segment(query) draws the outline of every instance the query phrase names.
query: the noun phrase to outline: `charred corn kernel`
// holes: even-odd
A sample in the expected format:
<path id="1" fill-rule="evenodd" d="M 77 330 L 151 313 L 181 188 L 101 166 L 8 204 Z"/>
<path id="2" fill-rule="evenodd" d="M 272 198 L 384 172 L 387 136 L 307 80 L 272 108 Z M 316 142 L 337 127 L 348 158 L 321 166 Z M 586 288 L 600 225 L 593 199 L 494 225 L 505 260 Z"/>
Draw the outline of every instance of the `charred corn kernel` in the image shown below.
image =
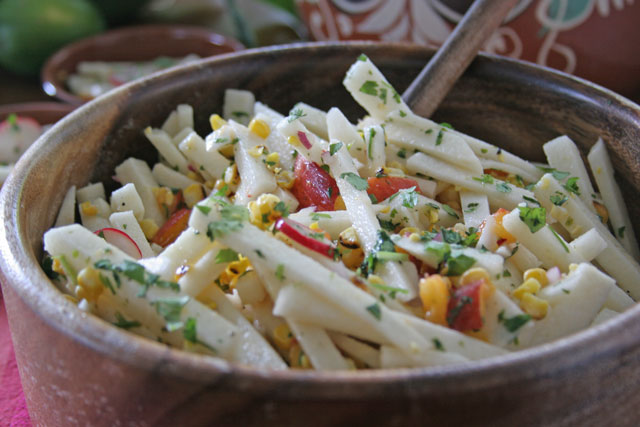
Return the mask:
<path id="1" fill-rule="evenodd" d="M 87 201 L 80 204 L 80 209 L 83 214 L 83 215 L 90 216 L 94 216 L 98 214 L 98 208 L 89 201 Z"/>
<path id="2" fill-rule="evenodd" d="M 539 283 L 542 288 L 548 285 L 548 280 L 545 269 L 539 268 L 531 268 L 524 272 L 523 278 L 525 282 L 529 279 L 535 279 Z"/>
<path id="3" fill-rule="evenodd" d="M 220 115 L 216 114 L 212 114 L 209 119 L 210 125 L 213 130 L 217 130 L 227 123 Z"/>
<path id="4" fill-rule="evenodd" d="M 258 158 L 263 155 L 266 151 L 266 147 L 263 145 L 256 145 L 248 150 L 248 154 L 255 158 Z"/>
<path id="5" fill-rule="evenodd" d="M 530 315 L 535 319 L 541 319 L 545 317 L 548 311 L 549 307 L 549 303 L 547 301 L 527 292 L 520 301 L 520 308 L 526 313 Z"/>
<path id="6" fill-rule="evenodd" d="M 475 267 L 477 268 L 472 268 L 464 272 L 460 278 L 460 286 L 464 286 L 471 283 L 479 280 L 483 280 L 487 283 L 491 283 L 489 274 L 486 269 Z"/>
<path id="7" fill-rule="evenodd" d="M 295 135 L 292 135 L 287 138 L 287 142 L 291 145 L 295 147 L 297 147 L 301 146 L 301 143 L 299 138 Z"/>
<path id="8" fill-rule="evenodd" d="M 528 278 L 530 279 L 525 280 L 521 285 L 512 292 L 513 297 L 520 300 L 527 294 L 534 294 L 538 292 L 541 288 L 541 284 L 537 280 L 533 278 Z"/>
<path id="9" fill-rule="evenodd" d="M 409 239 L 413 242 L 419 242 L 421 239 L 420 235 L 417 233 L 412 233 L 409 235 Z"/>
<path id="10" fill-rule="evenodd" d="M 282 188 L 286 189 L 290 189 L 293 185 L 295 180 L 295 177 L 288 171 L 284 170 L 280 170 L 280 171 L 276 173 L 276 181 L 278 185 Z"/>
<path id="11" fill-rule="evenodd" d="M 85 299 L 90 302 L 95 302 L 104 289 L 104 285 L 100 277 L 100 272 L 96 269 L 90 266 L 87 266 L 80 271 L 77 277 L 76 297 L 80 300 Z M 104 280 L 109 280 L 106 276 Z"/>
<path id="12" fill-rule="evenodd" d="M 356 268 L 364 261 L 364 252 L 361 246 L 356 232 L 353 227 L 349 227 L 341 232 L 338 239 L 338 246 L 339 250 L 342 255 L 341 258 L 344 264 L 349 268 Z"/>
<path id="13" fill-rule="evenodd" d="M 357 233 L 353 227 L 348 227 L 339 234 L 338 243 L 342 246 L 349 249 L 357 249 L 361 247 Z"/>
<path id="14" fill-rule="evenodd" d="M 435 274 L 422 278 L 419 283 L 419 294 L 423 307 L 426 319 L 434 323 L 446 326 L 447 324 L 446 319 L 447 311 L 450 295 L 451 284 L 448 278 L 442 276 L 437 274 Z"/>
<path id="15" fill-rule="evenodd" d="M 233 289 L 237 283 L 238 279 L 247 272 L 252 270 L 252 266 L 247 258 L 240 255 L 239 260 L 231 262 L 227 267 L 220 275 L 218 279 L 218 283 L 222 290 L 226 290 Z"/>
<path id="16" fill-rule="evenodd" d="M 151 240 L 156 234 L 159 229 L 159 227 L 153 219 L 146 218 L 139 222 L 141 228 L 145 236 L 148 240 Z"/>
<path id="17" fill-rule="evenodd" d="M 382 168 L 383 175 L 384 174 L 388 176 L 400 177 L 404 177 L 406 175 L 401 167 L 388 167 L 386 166 Z M 397 166 L 400 166 L 397 162 L 396 163 Z"/>
<path id="18" fill-rule="evenodd" d="M 268 137 L 270 133 L 270 128 L 267 122 L 263 120 L 253 118 L 250 123 L 248 127 L 251 132 L 264 139 Z"/>
<path id="19" fill-rule="evenodd" d="M 172 204 L 174 200 L 174 195 L 170 188 L 166 187 L 155 187 L 151 189 L 156 201 L 160 205 L 164 205 L 168 206 Z"/>
<path id="20" fill-rule="evenodd" d="M 274 329 L 273 334 L 273 338 L 274 342 L 278 347 L 280 349 L 286 351 L 290 350 L 294 339 L 293 335 L 291 331 L 286 323 L 282 323 Z"/>
<path id="21" fill-rule="evenodd" d="M 201 185 L 197 184 L 191 184 L 183 190 L 183 195 L 185 203 L 189 208 L 191 208 L 205 197 L 205 195 Z"/>
<path id="22" fill-rule="evenodd" d="M 334 203 L 334 210 L 346 210 L 346 207 L 343 199 L 342 196 L 339 195 L 336 199 Z"/>
<path id="23" fill-rule="evenodd" d="M 281 201 L 276 195 L 266 193 L 259 196 L 257 200 L 250 202 L 248 205 L 250 216 L 249 218 L 251 223 L 262 229 L 268 229 L 281 215 L 280 211 L 275 210 L 276 205 Z"/>
<path id="24" fill-rule="evenodd" d="M 289 352 L 290 366 L 293 368 L 307 369 L 311 369 L 312 367 L 309 359 L 304 352 L 301 347 L 297 342 L 290 348 Z"/>
<path id="25" fill-rule="evenodd" d="M 607 208 L 602 204 L 596 201 L 593 201 L 592 203 L 595 209 L 598 216 L 603 224 L 607 224 L 609 219 L 609 214 Z"/>
<path id="26" fill-rule="evenodd" d="M 237 167 L 237 163 L 236 165 L 235 163 L 230 166 L 226 168 L 224 175 L 224 183 L 231 185 L 231 184 L 235 184 L 239 181 L 239 177 Z"/>

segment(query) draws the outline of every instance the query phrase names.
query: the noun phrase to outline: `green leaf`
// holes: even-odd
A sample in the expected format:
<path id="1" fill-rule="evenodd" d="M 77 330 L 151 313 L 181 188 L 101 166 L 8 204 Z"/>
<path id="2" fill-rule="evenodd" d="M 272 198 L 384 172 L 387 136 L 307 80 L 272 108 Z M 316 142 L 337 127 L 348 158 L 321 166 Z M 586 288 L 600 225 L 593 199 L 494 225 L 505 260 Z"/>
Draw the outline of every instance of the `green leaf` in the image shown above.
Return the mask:
<path id="1" fill-rule="evenodd" d="M 507 183 L 503 182 L 498 182 L 500 183 L 496 183 L 496 189 L 500 192 L 504 193 L 508 193 L 512 191 L 512 189 Z"/>
<path id="2" fill-rule="evenodd" d="M 429 252 L 435 256 L 438 264 L 448 258 L 451 252 L 450 246 L 445 242 L 441 242 L 430 240 L 425 246 L 425 252 Z"/>
<path id="3" fill-rule="evenodd" d="M 519 314 L 512 317 L 508 318 L 504 316 L 504 309 L 498 315 L 498 321 L 504 324 L 505 329 L 512 333 L 516 331 L 526 324 L 530 319 L 531 321 L 531 316 L 527 314 Z"/>
<path id="4" fill-rule="evenodd" d="M 357 59 L 358 61 L 362 61 L 365 62 L 369 59 L 368 58 L 365 54 L 360 54 Z"/>
<path id="5" fill-rule="evenodd" d="M 145 270 L 142 265 L 132 261 L 125 260 L 123 264 L 117 266 L 117 270 L 123 274 L 127 277 L 139 283 L 144 284 L 145 282 Z"/>
<path id="6" fill-rule="evenodd" d="M 551 173 L 554 178 L 559 181 L 560 181 L 566 178 L 571 173 L 567 172 L 559 171 L 553 168 L 547 167 L 538 166 L 538 170 L 539 169 L 545 173 Z"/>
<path id="7" fill-rule="evenodd" d="M 283 201 L 279 201 L 274 207 L 274 210 L 280 213 L 281 217 L 288 217 L 289 215 L 289 210 L 287 206 Z"/>
<path id="8" fill-rule="evenodd" d="M 243 222 L 248 221 L 249 217 L 249 212 L 244 206 L 232 205 L 226 205 L 221 208 L 220 212 L 222 219 L 217 221 L 213 221 L 208 224 L 206 235 L 212 241 L 229 233 L 241 229 L 243 225 Z"/>
<path id="9" fill-rule="evenodd" d="M 227 263 L 237 261 L 239 260 L 239 254 L 235 251 L 232 249 L 228 248 L 224 248 L 219 251 L 215 258 L 215 262 L 216 264 Z"/>
<path id="10" fill-rule="evenodd" d="M 459 219 L 459 215 L 449 206 L 446 204 L 442 204 L 442 207 L 445 212 L 451 216 L 456 217 L 454 218 Z"/>
<path id="11" fill-rule="evenodd" d="M 457 276 L 462 274 L 474 265 L 477 260 L 462 253 L 455 256 L 450 256 L 447 262 L 447 276 Z"/>
<path id="12" fill-rule="evenodd" d="M 164 318 L 167 323 L 167 330 L 172 331 L 178 329 L 183 326 L 182 322 L 180 320 L 181 313 L 183 308 L 189 301 L 190 297 L 185 295 L 185 296 L 173 298 L 165 298 L 154 301 L 151 303 L 155 308 L 157 313 Z"/>
<path id="13" fill-rule="evenodd" d="M 361 92 L 369 95 L 376 96 L 378 95 L 378 83 L 374 81 L 368 80 L 362 84 L 362 85 L 359 90 Z"/>
<path id="14" fill-rule="evenodd" d="M 371 160 L 373 160 L 372 151 L 373 137 L 374 138 L 376 134 L 376 130 L 374 128 L 370 128 L 368 144 L 367 149 L 368 158 Z"/>
<path id="15" fill-rule="evenodd" d="M 463 211 L 466 213 L 471 213 L 476 211 L 480 203 L 474 202 L 468 204 L 466 209 Z"/>
<path id="16" fill-rule="evenodd" d="M 523 199 L 528 202 L 534 204 L 538 206 L 541 206 L 539 202 L 535 199 L 527 196 L 523 196 Z"/>
<path id="17" fill-rule="evenodd" d="M 620 238 L 624 238 L 625 226 L 623 226 L 618 228 L 617 233 Z"/>
<path id="18" fill-rule="evenodd" d="M 472 179 L 479 182 L 487 184 L 491 184 L 494 183 L 494 179 L 491 175 L 487 174 L 484 174 L 479 177 L 473 177 Z"/>
<path id="19" fill-rule="evenodd" d="M 306 116 L 306 115 L 301 108 L 297 107 L 291 110 L 287 119 L 287 122 L 290 123 L 301 118 L 302 117 Z"/>
<path id="20" fill-rule="evenodd" d="M 349 183 L 357 190 L 364 191 L 368 189 L 369 187 L 367 180 L 362 178 L 358 175 L 352 172 L 345 172 L 340 175 L 340 178 L 345 179 Z"/>
<path id="21" fill-rule="evenodd" d="M 443 137 L 444 130 L 442 129 L 440 129 L 436 137 L 435 145 L 437 146 L 441 145 Z"/>
<path id="22" fill-rule="evenodd" d="M 126 330 L 137 327 L 141 327 L 141 323 L 137 321 L 130 321 L 125 318 L 121 313 L 116 311 L 115 316 L 117 321 L 113 323 L 113 324 L 118 327 Z"/>
<path id="23" fill-rule="evenodd" d="M 519 216 L 522 221 L 526 224 L 532 233 L 534 233 L 541 229 L 545 225 L 546 221 L 546 211 L 544 207 L 519 207 Z"/>
<path id="24" fill-rule="evenodd" d="M 189 317 L 185 322 L 183 330 L 183 336 L 185 340 L 195 344 L 198 342 L 197 337 L 197 319 Z"/>
<path id="25" fill-rule="evenodd" d="M 282 264 L 278 264 L 275 273 L 276 278 L 281 281 L 284 281 L 285 278 L 284 273 L 285 266 Z"/>
<path id="26" fill-rule="evenodd" d="M 451 244 L 460 244 L 462 240 L 462 239 L 461 235 L 457 232 L 453 230 L 442 228 L 441 231 L 444 243 L 445 242 Z"/>
<path id="27" fill-rule="evenodd" d="M 563 186 L 566 190 L 579 196 L 580 195 L 580 191 L 577 182 L 579 178 L 577 177 L 572 177 L 567 180 L 567 181 Z"/>
<path id="28" fill-rule="evenodd" d="M 211 207 L 205 205 L 197 204 L 194 206 L 201 212 L 205 215 L 208 215 L 211 210 Z"/>
<path id="29" fill-rule="evenodd" d="M 377 204 L 378 202 L 378 201 L 374 194 L 370 193 L 369 192 L 368 196 L 371 201 L 372 204 Z"/>
<path id="30" fill-rule="evenodd" d="M 332 156 L 339 151 L 343 144 L 342 142 L 336 142 L 338 143 L 334 143 L 330 144 L 329 149 L 330 147 L 330 155 Z"/>
<path id="31" fill-rule="evenodd" d="M 373 316 L 378 320 L 382 320 L 381 319 L 382 314 L 381 309 L 378 303 L 375 303 L 371 305 L 366 307 L 366 310 Z"/>
<path id="32" fill-rule="evenodd" d="M 557 191 L 552 195 L 550 196 L 550 200 L 554 205 L 558 206 L 562 206 L 568 199 L 568 197 L 564 194 L 558 191 Z"/>
<path id="33" fill-rule="evenodd" d="M 399 190 L 397 194 L 400 194 L 403 206 L 409 208 L 414 208 L 418 203 L 418 197 L 415 185 L 407 189 L 403 189 Z"/>
<path id="34" fill-rule="evenodd" d="M 330 219 L 331 217 L 331 215 L 329 214 L 313 212 L 310 217 L 313 221 L 317 221 L 321 218 L 326 218 Z"/>
<path id="35" fill-rule="evenodd" d="M 437 338 L 433 338 L 432 341 L 435 349 L 439 351 L 445 352 L 446 350 L 441 341 Z"/>
<path id="36" fill-rule="evenodd" d="M 555 237 L 562 246 L 566 253 L 569 253 L 569 249 L 568 247 L 562 238 L 557 233 L 553 228 L 549 227 L 549 228 Z"/>

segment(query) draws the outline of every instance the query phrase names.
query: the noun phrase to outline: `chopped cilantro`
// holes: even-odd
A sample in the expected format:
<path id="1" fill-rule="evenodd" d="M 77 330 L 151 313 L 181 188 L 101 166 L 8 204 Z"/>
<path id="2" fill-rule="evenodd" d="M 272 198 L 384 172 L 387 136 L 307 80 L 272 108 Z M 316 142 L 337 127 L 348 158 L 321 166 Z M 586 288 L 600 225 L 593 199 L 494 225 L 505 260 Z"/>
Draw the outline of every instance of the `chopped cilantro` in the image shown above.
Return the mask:
<path id="1" fill-rule="evenodd" d="M 457 232 L 453 230 L 442 228 L 441 230 L 443 241 L 447 243 L 454 244 L 460 244 L 462 240 L 462 236 Z"/>
<path id="2" fill-rule="evenodd" d="M 196 203 L 196 208 L 205 215 L 208 215 L 211 210 L 211 207 L 205 205 L 197 204 Z"/>
<path id="3" fill-rule="evenodd" d="M 377 204 L 378 202 L 378 201 L 375 195 L 371 193 L 368 194 L 369 198 L 370 199 L 372 204 Z"/>
<path id="4" fill-rule="evenodd" d="M 284 272 L 285 266 L 282 264 L 278 264 L 278 265 L 275 271 L 275 275 L 278 280 L 282 281 L 285 279 Z"/>
<path id="5" fill-rule="evenodd" d="M 233 262 L 238 260 L 239 258 L 239 254 L 235 251 L 232 249 L 228 248 L 224 248 L 219 251 L 215 258 L 215 263 L 217 264 Z"/>
<path id="6" fill-rule="evenodd" d="M 579 196 L 580 195 L 580 191 L 577 182 L 579 178 L 577 177 L 572 177 L 567 180 L 567 181 L 563 186 L 566 190 Z"/>
<path id="7" fill-rule="evenodd" d="M 166 327 L 169 332 L 182 328 L 183 324 L 180 320 L 181 313 L 184 306 L 190 301 L 190 297 L 186 295 L 180 297 L 159 299 L 152 302 L 152 304 L 155 308 L 157 313 L 164 318 L 167 323 Z"/>
<path id="8" fill-rule="evenodd" d="M 484 174 L 479 177 L 473 177 L 472 179 L 479 182 L 486 184 L 490 184 L 494 183 L 494 179 L 491 175 L 487 174 Z"/>
<path id="9" fill-rule="evenodd" d="M 536 199 L 526 196 L 522 196 L 525 201 L 529 202 L 538 206 L 540 206 L 540 204 Z"/>
<path id="10" fill-rule="evenodd" d="M 466 209 L 463 211 L 466 213 L 471 213 L 476 211 L 480 203 L 474 202 L 468 204 Z"/>
<path id="11" fill-rule="evenodd" d="M 375 303 L 371 305 L 366 307 L 366 310 L 374 317 L 378 320 L 382 320 L 381 319 L 382 314 L 381 309 L 378 303 Z"/>
<path id="12" fill-rule="evenodd" d="M 475 259 L 461 253 L 455 256 L 450 256 L 447 261 L 447 276 L 457 276 L 462 274 L 472 266 L 476 261 Z"/>
<path id="13" fill-rule="evenodd" d="M 249 217 L 249 213 L 246 207 L 234 205 L 228 205 L 221 208 L 220 213 L 222 218 L 219 220 L 210 222 L 207 226 L 207 237 L 212 241 L 229 233 L 241 229 L 243 225 L 243 222 L 247 221 Z"/>
<path id="14" fill-rule="evenodd" d="M 367 180 L 362 178 L 358 175 L 352 172 L 345 172 L 340 175 L 340 178 L 345 179 L 349 183 L 357 190 L 363 191 L 368 189 L 369 187 Z"/>
<path id="15" fill-rule="evenodd" d="M 547 167 L 538 166 L 538 169 L 542 170 L 545 173 L 551 173 L 554 178 L 559 181 L 560 181 L 569 176 L 569 172 L 567 172 L 559 171 L 553 168 Z"/>
<path id="16" fill-rule="evenodd" d="M 116 326 L 126 330 L 137 327 L 141 327 L 141 323 L 137 321 L 130 321 L 125 318 L 121 313 L 116 311 L 115 316 L 116 318 L 116 322 L 112 323 Z"/>
<path id="17" fill-rule="evenodd" d="M 446 351 L 445 348 L 442 343 L 438 338 L 433 338 L 432 341 L 435 349 L 439 351 L 445 352 Z"/>
<path id="18" fill-rule="evenodd" d="M 330 219 L 331 217 L 331 215 L 329 214 L 313 212 L 310 217 L 313 221 L 317 221 L 321 218 L 326 218 Z"/>
<path id="19" fill-rule="evenodd" d="M 624 232 L 626 227 L 624 226 L 617 228 L 617 233 L 620 238 L 624 238 Z"/>
<path id="20" fill-rule="evenodd" d="M 362 85 L 359 90 L 361 92 L 370 95 L 374 96 L 378 96 L 378 85 L 375 81 L 367 80 Z"/>
<path id="21" fill-rule="evenodd" d="M 397 152 L 397 156 L 403 159 L 406 159 L 406 150 L 403 148 Z"/>
<path id="22" fill-rule="evenodd" d="M 502 276 L 506 278 L 507 277 L 511 277 L 512 275 L 509 270 L 505 269 L 502 274 Z"/>
<path id="23" fill-rule="evenodd" d="M 330 147 L 330 155 L 332 156 L 336 154 L 334 153 L 337 153 L 343 145 L 343 143 L 341 142 L 336 142 L 338 143 L 334 143 L 330 144 L 329 149 Z"/>
<path id="24" fill-rule="evenodd" d="M 111 293 L 115 295 L 116 292 L 109 278 L 101 273 L 99 273 L 99 278 L 103 285 L 111 291 Z"/>
<path id="25" fill-rule="evenodd" d="M 440 122 L 440 126 L 441 126 L 448 129 L 452 129 L 452 130 L 454 129 L 452 125 L 446 122 L 442 122 L 441 124 Z"/>
<path id="26" fill-rule="evenodd" d="M 374 128 L 370 128 L 369 135 L 368 148 L 367 146 L 368 154 L 368 158 L 372 160 L 373 160 L 372 151 L 373 138 L 374 138 L 376 134 L 376 130 Z"/>
<path id="27" fill-rule="evenodd" d="M 235 111 L 231 113 L 232 116 L 237 118 L 248 117 L 249 117 L 249 113 L 244 111 Z"/>
<path id="28" fill-rule="evenodd" d="M 444 129 L 440 129 L 436 137 L 435 145 L 437 146 L 441 145 L 443 137 Z"/>
<path id="29" fill-rule="evenodd" d="M 549 227 L 549 228 L 555 237 L 562 246 L 566 253 L 569 253 L 569 249 L 565 242 L 564 241 L 561 236 L 559 236 L 555 230 L 553 228 Z"/>
<path id="30" fill-rule="evenodd" d="M 558 206 L 562 206 L 568 199 L 568 197 L 564 194 L 558 191 L 557 191 L 552 195 L 550 196 L 550 200 L 554 205 Z"/>
<path id="31" fill-rule="evenodd" d="M 285 217 L 289 216 L 289 209 L 286 204 L 282 201 L 279 201 L 274 207 L 274 211 L 276 211 L 280 213 L 281 217 Z"/>
<path id="32" fill-rule="evenodd" d="M 445 212 L 451 216 L 456 217 L 454 218 L 459 219 L 459 215 L 449 206 L 446 204 L 442 204 L 442 207 Z"/>
<path id="33" fill-rule="evenodd" d="M 527 314 L 519 314 L 514 316 L 510 318 L 505 317 L 504 310 L 502 310 L 498 315 L 498 321 L 504 324 L 504 326 L 507 330 L 507 331 L 512 333 L 516 331 L 526 324 L 530 319 L 531 321 L 531 316 Z"/>
<path id="34" fill-rule="evenodd" d="M 535 233 L 545 225 L 546 217 L 546 211 L 544 207 L 519 207 L 519 216 L 522 221 L 527 225 L 531 232 L 531 233 Z"/>
<path id="35" fill-rule="evenodd" d="M 306 115 L 301 108 L 297 107 L 292 109 L 289 113 L 287 120 L 288 123 L 291 123 L 296 120 L 301 118 L 302 117 L 306 116 Z"/>
<path id="36" fill-rule="evenodd" d="M 507 183 L 503 182 L 498 182 L 500 183 L 496 183 L 496 189 L 500 192 L 504 193 L 508 193 L 512 191 L 512 189 Z"/>
<path id="37" fill-rule="evenodd" d="M 365 62 L 369 59 L 368 58 L 365 54 L 360 54 L 357 59 L 358 61 L 362 61 Z"/>

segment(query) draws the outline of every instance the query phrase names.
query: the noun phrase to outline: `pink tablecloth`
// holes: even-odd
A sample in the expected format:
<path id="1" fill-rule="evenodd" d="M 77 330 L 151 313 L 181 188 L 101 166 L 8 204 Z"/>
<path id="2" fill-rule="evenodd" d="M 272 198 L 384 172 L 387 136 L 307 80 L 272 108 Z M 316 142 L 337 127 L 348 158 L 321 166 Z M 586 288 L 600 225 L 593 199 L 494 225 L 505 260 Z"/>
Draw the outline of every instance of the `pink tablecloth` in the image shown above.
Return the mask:
<path id="1" fill-rule="evenodd" d="M 31 422 L 27 410 L 24 396 L 19 376 L 6 314 L 4 306 L 4 301 L 0 292 L 0 426 L 14 427 L 31 426 Z"/>

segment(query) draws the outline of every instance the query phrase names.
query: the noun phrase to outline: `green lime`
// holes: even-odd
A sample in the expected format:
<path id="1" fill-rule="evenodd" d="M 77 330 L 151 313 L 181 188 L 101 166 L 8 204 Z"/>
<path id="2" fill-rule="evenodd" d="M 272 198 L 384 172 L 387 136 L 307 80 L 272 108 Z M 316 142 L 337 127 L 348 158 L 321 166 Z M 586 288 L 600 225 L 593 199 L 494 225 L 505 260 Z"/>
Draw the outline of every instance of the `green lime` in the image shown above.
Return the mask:
<path id="1" fill-rule="evenodd" d="M 37 74 L 44 62 L 50 55 L 63 46 L 75 40 L 101 32 L 106 28 L 104 19 L 93 5 L 85 0 L 0 0 L 0 64 L 8 69 L 21 74 Z"/>

